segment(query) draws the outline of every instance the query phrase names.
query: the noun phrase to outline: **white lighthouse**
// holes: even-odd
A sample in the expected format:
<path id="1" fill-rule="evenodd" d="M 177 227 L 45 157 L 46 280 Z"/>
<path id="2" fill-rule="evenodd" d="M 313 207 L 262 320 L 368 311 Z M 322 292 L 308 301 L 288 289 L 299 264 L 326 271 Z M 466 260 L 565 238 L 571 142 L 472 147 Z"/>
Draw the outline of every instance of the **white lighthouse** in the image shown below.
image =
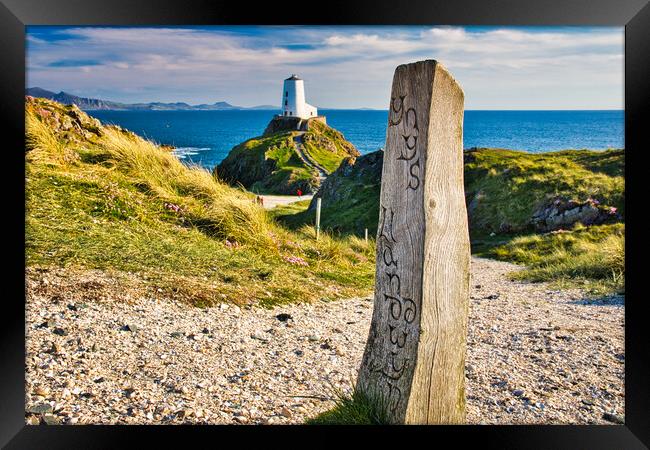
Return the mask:
<path id="1" fill-rule="evenodd" d="M 297 117 L 303 119 L 307 119 L 317 117 L 317 108 L 305 102 L 304 81 L 294 74 L 292 76 L 284 80 L 282 102 L 282 116 L 289 117 Z"/>

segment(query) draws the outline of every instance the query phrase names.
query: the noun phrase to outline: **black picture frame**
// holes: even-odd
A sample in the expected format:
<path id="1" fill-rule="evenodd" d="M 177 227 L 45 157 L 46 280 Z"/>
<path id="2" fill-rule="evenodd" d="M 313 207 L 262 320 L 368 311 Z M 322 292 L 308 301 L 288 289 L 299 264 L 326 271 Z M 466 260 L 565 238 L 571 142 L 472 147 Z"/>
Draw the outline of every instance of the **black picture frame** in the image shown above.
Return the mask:
<path id="1" fill-rule="evenodd" d="M 8 448 L 121 448 L 145 439 L 147 446 L 188 445 L 188 438 L 203 438 L 211 447 L 224 444 L 222 433 L 241 440 L 251 436 L 266 438 L 269 443 L 310 445 L 309 436 L 288 437 L 287 433 L 318 433 L 322 444 L 341 445 L 341 438 L 329 428 L 311 426 L 279 427 L 83 426 L 25 426 L 24 381 L 25 374 L 24 245 L 25 218 L 24 157 L 20 149 L 24 146 L 25 25 L 124 25 L 283 24 L 498 25 L 546 25 L 625 26 L 625 130 L 627 203 L 626 207 L 628 244 L 626 248 L 626 291 L 625 338 L 626 353 L 625 368 L 625 425 L 553 426 L 532 426 L 336 427 L 336 432 L 367 433 L 388 445 L 392 440 L 398 445 L 419 442 L 437 447 L 445 436 L 456 444 L 472 441 L 484 448 L 559 448 L 620 449 L 648 448 L 650 444 L 650 376 L 647 347 L 650 340 L 639 275 L 644 266 L 633 264 L 640 252 L 642 191 L 639 187 L 642 152 L 650 150 L 647 127 L 642 118 L 650 103 L 650 6 L 646 0 L 520 0 L 388 1 L 357 1 L 300 2 L 300 8 L 282 6 L 291 2 L 268 2 L 256 4 L 217 0 L 161 0 L 154 2 L 127 0 L 0 0 L 1 78 L 0 103 L 5 131 L 1 136 L 5 190 L 12 206 L 5 204 L 3 221 L 8 233 L 5 238 L 4 276 L 0 345 L 3 365 L 0 374 L 0 444 Z"/>

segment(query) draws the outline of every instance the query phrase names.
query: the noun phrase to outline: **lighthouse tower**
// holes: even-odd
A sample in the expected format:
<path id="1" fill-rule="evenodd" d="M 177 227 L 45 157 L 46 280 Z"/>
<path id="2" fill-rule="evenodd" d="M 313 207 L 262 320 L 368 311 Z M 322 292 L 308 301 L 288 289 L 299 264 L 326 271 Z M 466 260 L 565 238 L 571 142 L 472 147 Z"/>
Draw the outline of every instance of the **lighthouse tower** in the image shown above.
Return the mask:
<path id="1" fill-rule="evenodd" d="M 292 76 L 284 80 L 282 102 L 282 116 L 289 117 L 297 117 L 303 119 L 313 118 L 317 116 L 317 108 L 305 102 L 304 81 L 294 74 Z"/>

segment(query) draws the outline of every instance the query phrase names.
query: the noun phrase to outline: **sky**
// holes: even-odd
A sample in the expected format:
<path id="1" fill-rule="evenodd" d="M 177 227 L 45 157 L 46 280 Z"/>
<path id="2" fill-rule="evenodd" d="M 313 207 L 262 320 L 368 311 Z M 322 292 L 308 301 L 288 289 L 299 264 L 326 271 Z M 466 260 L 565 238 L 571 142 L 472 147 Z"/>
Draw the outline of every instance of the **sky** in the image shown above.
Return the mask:
<path id="1" fill-rule="evenodd" d="M 448 69 L 465 91 L 465 109 L 502 110 L 515 109 L 624 109 L 624 29 L 620 27 L 571 27 L 343 26 L 221 26 L 199 27 L 72 27 L 28 26 L 27 31 L 27 86 L 67 92 L 75 95 L 129 103 L 158 101 L 196 104 L 223 101 L 239 106 L 280 105 L 283 80 L 294 73 L 304 79 L 307 102 L 321 108 L 364 108 L 387 109 L 394 70 L 397 65 L 427 59 L 436 59 Z"/>

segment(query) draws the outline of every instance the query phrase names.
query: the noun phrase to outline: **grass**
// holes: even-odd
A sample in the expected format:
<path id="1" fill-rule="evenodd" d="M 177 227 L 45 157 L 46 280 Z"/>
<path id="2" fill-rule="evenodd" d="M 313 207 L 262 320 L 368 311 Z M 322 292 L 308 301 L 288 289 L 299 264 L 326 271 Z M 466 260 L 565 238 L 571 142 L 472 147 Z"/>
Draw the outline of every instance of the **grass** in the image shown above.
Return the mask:
<path id="1" fill-rule="evenodd" d="M 220 178 L 232 184 L 240 184 L 254 192 L 262 194 L 285 194 L 294 195 L 299 188 L 305 193 L 318 186 L 318 173 L 304 163 L 297 152 L 296 145 L 293 139 L 298 133 L 294 131 L 282 131 L 250 139 L 234 147 L 219 165 L 217 171 Z M 334 171 L 345 157 L 350 156 L 348 150 L 355 148 L 339 132 L 316 121 L 311 121 L 310 130 L 303 135 L 305 151 L 329 172 Z"/>
<path id="2" fill-rule="evenodd" d="M 586 226 L 577 225 L 574 229 L 560 232 L 513 237 L 508 243 L 494 243 L 486 248 L 478 255 L 518 263 L 527 267 L 523 270 L 512 273 L 511 278 L 535 282 L 549 281 L 560 287 L 580 287 L 595 295 L 601 295 L 614 292 L 623 294 L 625 290 L 625 224 L 619 224 Z"/>
<path id="3" fill-rule="evenodd" d="M 357 391 L 350 394 L 339 394 L 335 405 L 332 409 L 306 421 L 307 425 L 384 425 L 388 423 L 387 419 L 381 409 L 365 395 Z"/>
<path id="4" fill-rule="evenodd" d="M 598 200 L 602 205 L 615 207 L 624 216 L 624 150 L 591 151 L 587 150 L 576 150 L 542 153 L 534 153 L 497 149 L 476 149 L 465 153 L 465 189 L 469 204 L 477 196 L 481 198 L 470 210 L 470 225 L 472 230 L 484 233 L 497 232 L 505 226 L 514 231 L 526 231 L 529 227 L 529 221 L 536 209 L 554 197 L 564 197 L 581 201 L 591 198 Z"/>
<path id="5" fill-rule="evenodd" d="M 100 127 L 100 135 L 87 137 L 88 125 L 73 123 L 82 130 L 61 132 L 57 126 L 74 111 L 54 102 L 39 99 L 27 103 L 26 204 L 26 259 L 29 267 L 67 267 L 129 272 L 145 277 L 149 283 L 199 306 L 208 306 L 221 301 L 266 305 L 368 295 L 372 291 L 374 274 L 374 246 L 365 245 L 352 237 L 336 237 L 324 232 L 318 242 L 313 239 L 313 231 L 307 227 L 291 231 L 279 226 L 263 208 L 254 203 L 252 195 L 221 182 L 204 169 L 184 165 L 174 156 L 154 144 L 115 127 Z"/>
<path id="6" fill-rule="evenodd" d="M 303 146 L 309 155 L 330 173 L 334 172 L 345 158 L 359 154 L 354 146 L 344 138 L 343 134 L 336 130 L 318 121 L 310 121 L 309 130 L 303 135 Z"/>
<path id="7" fill-rule="evenodd" d="M 308 185 L 317 183 L 316 173 L 304 165 L 297 152 L 293 138 L 296 133 L 292 132 L 279 132 L 266 136 L 252 138 L 233 148 L 226 159 L 217 167 L 217 172 L 220 178 L 231 183 L 239 183 L 255 193 L 263 193 L 293 194 L 300 186 L 304 191 Z"/>
<path id="8" fill-rule="evenodd" d="M 536 234 L 527 224 L 537 207 L 552 198 L 559 196 L 581 200 L 591 197 L 599 200 L 604 205 L 615 206 L 624 214 L 624 150 L 612 150 L 601 152 L 582 150 L 563 151 L 540 154 L 494 149 L 479 149 L 466 152 L 465 181 L 469 204 L 478 191 L 482 193 L 482 199 L 470 211 L 470 234 L 473 254 L 517 263 L 526 266 L 525 270 L 515 273 L 514 278 L 531 281 L 548 281 L 560 286 L 581 287 L 595 294 L 624 291 L 624 223 L 586 227 L 579 226 L 565 233 Z M 337 201 L 323 202 L 322 227 L 335 233 L 362 236 L 366 226 L 371 236 L 375 234 L 378 220 L 378 205 L 380 181 L 376 172 L 360 176 L 353 168 L 348 177 L 339 177 L 335 180 Z M 304 203 L 274 211 L 274 217 L 287 227 L 298 229 L 305 224 L 313 224 L 316 212 L 307 210 L 308 204 Z M 512 232 L 498 232 L 504 222 L 511 225 Z"/>
<path id="9" fill-rule="evenodd" d="M 328 179 L 329 186 L 328 191 L 324 194 L 321 213 L 321 227 L 333 233 L 344 235 L 364 236 L 364 229 L 368 228 L 370 237 L 376 235 L 379 213 L 378 206 L 380 190 L 380 184 L 372 169 L 368 169 L 367 165 L 363 162 L 365 155 L 357 159 L 357 163 L 352 166 L 348 176 L 340 176 L 338 172 Z M 279 222 L 288 227 L 294 229 L 298 228 L 304 224 L 313 224 L 315 220 L 315 210 L 308 210 L 309 203 L 300 203 L 291 208 L 274 210 L 274 215 Z M 381 171 L 381 163 L 378 170 Z"/>

